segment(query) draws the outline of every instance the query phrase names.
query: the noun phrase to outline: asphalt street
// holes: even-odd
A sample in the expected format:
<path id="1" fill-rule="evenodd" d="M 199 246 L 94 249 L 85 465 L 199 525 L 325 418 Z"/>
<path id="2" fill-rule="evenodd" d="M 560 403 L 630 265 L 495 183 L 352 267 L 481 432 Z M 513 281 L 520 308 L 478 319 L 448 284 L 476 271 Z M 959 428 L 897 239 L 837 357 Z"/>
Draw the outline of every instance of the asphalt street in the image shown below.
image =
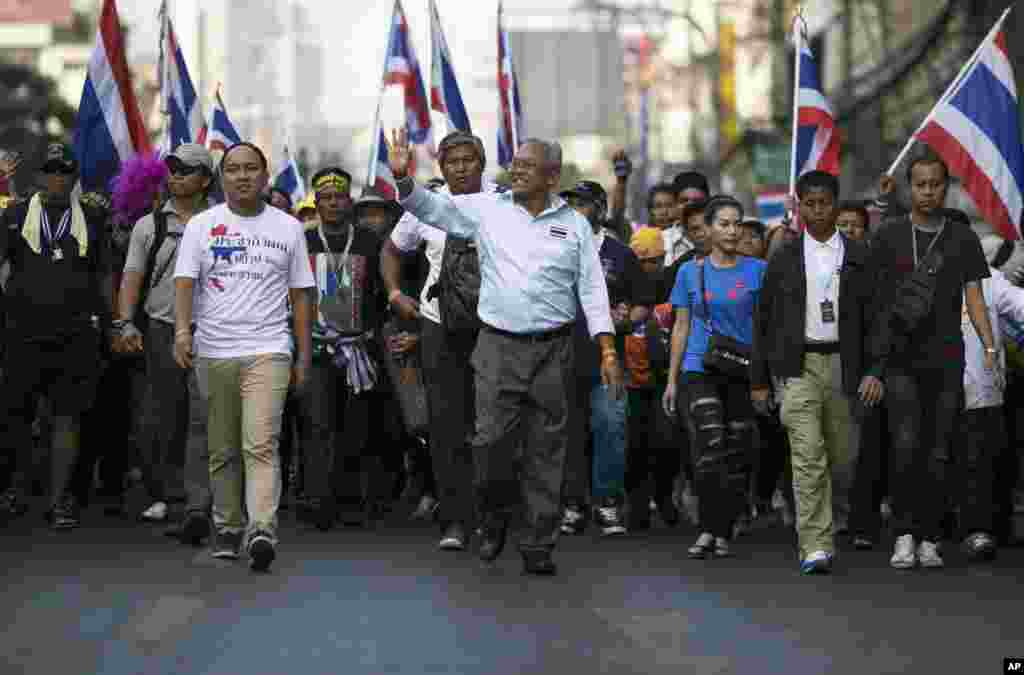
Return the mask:
<path id="1" fill-rule="evenodd" d="M 487 674 L 766 674 L 997 673 L 1005 656 L 1024 656 L 1024 549 L 1004 549 L 994 565 L 970 567 L 948 546 L 945 570 L 900 572 L 888 568 L 889 550 L 841 553 L 832 577 L 800 577 L 788 532 L 765 523 L 735 544 L 736 559 L 692 562 L 684 555 L 693 535 L 686 527 L 609 540 L 590 533 L 561 540 L 555 557 L 561 572 L 553 578 L 524 577 L 513 545 L 493 568 L 483 567 L 472 554 L 437 552 L 435 529 L 395 519 L 372 530 L 343 529 L 322 533 L 296 523 L 291 512 L 284 513 L 280 554 L 269 575 L 250 572 L 244 559 L 233 563 L 213 560 L 206 549 L 190 549 L 162 536 L 160 527 L 107 518 L 94 506 L 76 532 L 50 532 L 36 511 L 0 529 L 0 570 L 4 584 L 0 638 L 0 673 L 138 675 L 147 674 Z"/>

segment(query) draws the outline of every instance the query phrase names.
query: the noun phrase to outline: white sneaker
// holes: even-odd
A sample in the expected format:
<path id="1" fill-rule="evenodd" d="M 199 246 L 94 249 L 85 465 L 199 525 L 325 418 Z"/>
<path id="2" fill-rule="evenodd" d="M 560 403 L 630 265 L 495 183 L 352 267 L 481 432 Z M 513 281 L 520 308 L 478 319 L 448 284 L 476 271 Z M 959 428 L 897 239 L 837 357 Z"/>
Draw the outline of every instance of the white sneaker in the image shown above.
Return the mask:
<path id="1" fill-rule="evenodd" d="M 915 543 L 912 535 L 909 534 L 898 537 L 894 548 L 894 553 L 890 561 L 892 567 L 898 569 L 912 569 L 917 563 L 917 559 L 915 553 Z"/>
<path id="2" fill-rule="evenodd" d="M 149 521 L 163 521 L 167 518 L 168 507 L 165 502 L 155 502 L 141 514 L 141 519 Z"/>
<path id="3" fill-rule="evenodd" d="M 922 541 L 917 550 L 917 557 L 919 565 L 923 568 L 930 569 L 936 569 L 944 567 L 944 562 L 938 551 L 938 545 L 929 541 Z"/>

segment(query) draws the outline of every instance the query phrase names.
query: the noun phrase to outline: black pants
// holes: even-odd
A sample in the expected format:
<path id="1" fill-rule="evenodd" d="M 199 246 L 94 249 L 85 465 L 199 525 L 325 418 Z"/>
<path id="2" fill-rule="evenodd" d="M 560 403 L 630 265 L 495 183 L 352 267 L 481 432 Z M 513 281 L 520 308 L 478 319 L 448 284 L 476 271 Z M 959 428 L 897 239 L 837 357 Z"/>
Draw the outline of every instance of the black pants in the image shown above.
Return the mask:
<path id="1" fill-rule="evenodd" d="M 700 530 L 721 538 L 731 539 L 733 524 L 746 505 L 748 473 L 751 461 L 754 421 L 754 413 L 750 399 L 748 382 L 711 374 L 685 372 L 680 381 L 676 408 L 685 411 L 694 470 L 696 492 L 700 503 Z"/>
<path id="2" fill-rule="evenodd" d="M 31 426 L 36 414 L 39 396 L 46 396 L 53 406 L 54 422 L 51 461 L 51 491 L 54 502 L 72 490 L 72 481 L 81 450 L 82 415 L 93 405 L 100 368 L 99 334 L 91 330 L 65 339 L 40 342 L 12 341 L 8 343 L 6 353 L 3 415 L 0 419 L 6 422 L 5 454 L 15 458 L 11 486 L 28 494 L 34 447 L 31 434 Z"/>
<path id="3" fill-rule="evenodd" d="M 757 421 L 760 439 L 760 445 L 756 454 L 755 483 L 756 498 L 762 503 L 770 503 L 775 491 L 780 485 L 790 504 L 794 504 L 791 458 L 788 435 L 779 418 L 778 411 L 768 416 L 758 416 Z"/>
<path id="4" fill-rule="evenodd" d="M 475 381 L 477 425 L 473 442 L 480 511 L 487 527 L 508 518 L 507 511 L 516 505 L 520 493 L 525 502 L 527 527 L 519 542 L 520 551 L 549 551 L 554 548 L 560 523 L 560 498 L 570 433 L 570 406 L 574 399 L 574 347 L 572 334 L 537 341 L 494 333 L 485 328 L 480 334 L 472 359 Z M 516 471 L 516 452 L 520 440 L 524 440 L 519 476 Z"/>
<path id="5" fill-rule="evenodd" d="M 995 468 L 996 460 L 1002 456 L 1007 444 L 1005 414 L 1002 406 L 965 410 L 957 444 L 958 474 L 962 479 L 959 489 L 961 495 L 960 528 L 961 537 L 977 532 L 993 533 L 995 517 L 994 489 L 996 484 Z"/>
<path id="6" fill-rule="evenodd" d="M 593 437 L 591 431 L 592 408 L 591 403 L 593 380 L 589 378 L 576 378 L 573 391 L 574 398 L 570 413 L 570 427 L 562 490 L 563 502 L 576 502 L 581 505 L 588 503 L 591 491 L 593 452 Z"/>
<path id="7" fill-rule="evenodd" d="M 888 491 L 888 465 L 890 451 L 889 414 L 885 405 L 865 409 L 865 415 L 861 425 L 860 444 L 850 501 L 851 512 L 849 524 L 851 532 L 856 535 L 863 535 L 871 539 L 877 537 L 881 529 L 880 514 L 880 506 Z"/>
<path id="8" fill-rule="evenodd" d="M 893 514 L 893 530 L 896 537 L 911 533 L 916 539 L 937 542 L 942 539 L 943 531 L 942 523 L 948 503 L 949 489 L 947 478 L 953 434 L 959 415 L 963 391 L 963 360 L 952 365 L 901 369 L 891 366 L 886 376 L 886 397 L 891 439 L 889 463 L 891 505 Z"/>
<path id="9" fill-rule="evenodd" d="M 641 513 L 646 515 L 649 500 L 652 496 L 659 501 L 671 499 L 675 480 L 681 471 L 682 457 L 689 454 L 689 439 L 677 429 L 675 420 L 666 416 L 662 406 L 661 389 L 653 388 L 631 389 L 628 394 L 629 398 L 627 424 L 628 432 L 625 484 L 632 505 L 631 510 L 642 509 Z"/>
<path id="10" fill-rule="evenodd" d="M 440 520 L 442 528 L 455 521 L 468 527 L 474 519 L 474 497 L 473 460 L 471 443 L 475 422 L 475 394 L 472 368 L 470 362 L 477 337 L 473 334 L 464 335 L 448 333 L 440 324 L 425 318 L 421 321 L 420 348 L 429 404 L 430 426 L 430 456 L 437 496 L 440 500 Z"/>
<path id="11" fill-rule="evenodd" d="M 305 495 L 312 498 L 335 499 L 346 506 L 389 499 L 393 483 L 383 469 L 393 464 L 392 458 L 387 455 L 395 450 L 393 436 L 401 426 L 397 411 L 397 403 L 386 389 L 386 383 L 380 383 L 371 391 L 354 394 L 347 383 L 345 371 L 338 369 L 331 360 L 326 359 L 312 366 L 305 396 L 300 404 L 304 437 L 302 454 Z"/>

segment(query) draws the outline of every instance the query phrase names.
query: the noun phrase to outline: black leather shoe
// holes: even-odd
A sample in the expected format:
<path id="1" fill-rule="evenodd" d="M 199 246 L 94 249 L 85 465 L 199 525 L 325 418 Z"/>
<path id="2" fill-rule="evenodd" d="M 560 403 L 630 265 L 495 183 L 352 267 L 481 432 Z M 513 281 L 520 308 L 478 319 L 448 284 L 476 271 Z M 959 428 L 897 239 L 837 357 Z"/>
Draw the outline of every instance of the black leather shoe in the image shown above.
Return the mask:
<path id="1" fill-rule="evenodd" d="M 439 550 L 456 551 L 465 551 L 467 538 L 464 527 L 459 523 L 451 523 L 445 530 L 438 546 Z"/>
<path id="2" fill-rule="evenodd" d="M 482 561 L 487 562 L 492 562 L 500 556 L 505 546 L 508 528 L 507 523 L 502 523 L 492 526 L 486 526 L 483 528 L 482 541 L 479 548 L 479 556 Z"/>
<path id="3" fill-rule="evenodd" d="M 524 573 L 535 575 L 545 575 L 549 576 L 557 573 L 557 566 L 553 561 L 549 552 L 540 551 L 534 552 L 522 552 L 522 556 L 524 565 Z"/>

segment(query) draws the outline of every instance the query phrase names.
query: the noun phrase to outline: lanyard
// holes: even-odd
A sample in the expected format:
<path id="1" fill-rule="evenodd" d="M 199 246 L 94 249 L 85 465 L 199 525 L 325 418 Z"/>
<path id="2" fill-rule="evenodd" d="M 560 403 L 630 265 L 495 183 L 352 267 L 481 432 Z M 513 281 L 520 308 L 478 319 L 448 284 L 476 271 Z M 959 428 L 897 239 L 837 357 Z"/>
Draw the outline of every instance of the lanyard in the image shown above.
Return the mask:
<path id="1" fill-rule="evenodd" d="M 845 248 L 842 238 L 840 236 L 839 245 L 834 266 L 834 270 L 828 274 L 827 281 L 822 292 L 824 300 L 831 300 L 831 292 L 834 281 L 838 276 L 841 269 Z"/>
<path id="2" fill-rule="evenodd" d="M 71 218 L 71 209 L 66 210 L 60 220 L 55 232 L 51 227 L 47 213 L 47 210 L 43 207 L 41 215 L 41 228 L 46 238 L 49 247 L 51 248 L 65 236 L 69 230 Z"/>
<path id="3" fill-rule="evenodd" d="M 918 247 L 916 231 L 918 229 L 916 225 L 912 225 L 912 241 L 915 271 L 919 265 Z M 944 220 L 942 225 L 929 245 L 924 255 L 926 259 L 944 232 L 946 221 Z"/>
<path id="4" fill-rule="evenodd" d="M 341 255 L 340 263 L 335 259 L 334 255 L 331 251 L 326 237 L 323 230 L 322 223 L 318 223 L 317 230 L 325 251 L 333 268 L 332 271 L 337 275 L 346 266 L 353 241 L 355 237 L 355 226 L 350 224 L 349 235 L 344 250 Z"/>

